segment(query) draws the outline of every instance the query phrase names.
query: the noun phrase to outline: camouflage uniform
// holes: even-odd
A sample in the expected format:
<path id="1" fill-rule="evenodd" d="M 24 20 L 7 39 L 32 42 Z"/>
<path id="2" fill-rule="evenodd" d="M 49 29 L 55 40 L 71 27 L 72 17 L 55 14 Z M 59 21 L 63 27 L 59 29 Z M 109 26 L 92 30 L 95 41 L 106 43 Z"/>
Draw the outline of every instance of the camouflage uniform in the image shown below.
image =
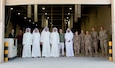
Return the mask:
<path id="1" fill-rule="evenodd" d="M 92 49 L 91 44 L 92 40 L 91 35 L 85 35 L 85 46 L 86 56 L 88 56 L 88 51 L 92 57 Z"/>
<path id="2" fill-rule="evenodd" d="M 98 52 L 98 35 L 96 31 L 92 31 L 94 32 L 91 32 L 92 42 L 92 52 L 93 50 L 96 55 Z"/>
<path id="3" fill-rule="evenodd" d="M 99 37 L 100 43 L 102 54 L 107 56 L 107 35 L 105 30 L 99 32 Z"/>
<path id="4" fill-rule="evenodd" d="M 74 48 L 75 54 L 79 54 L 80 52 L 80 39 L 79 34 L 78 36 L 74 36 Z"/>
<path id="5" fill-rule="evenodd" d="M 85 44 L 84 37 L 85 39 L 85 34 L 80 34 L 80 43 L 81 49 L 81 53 L 84 53 L 85 51 Z"/>

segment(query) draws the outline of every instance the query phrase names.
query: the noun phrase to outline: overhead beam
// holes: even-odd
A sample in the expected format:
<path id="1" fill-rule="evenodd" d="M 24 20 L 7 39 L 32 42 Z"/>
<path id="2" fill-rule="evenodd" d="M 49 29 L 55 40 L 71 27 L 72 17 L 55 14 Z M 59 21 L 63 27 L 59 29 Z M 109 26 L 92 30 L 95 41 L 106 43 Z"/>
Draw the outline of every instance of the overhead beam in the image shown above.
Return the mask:
<path id="1" fill-rule="evenodd" d="M 6 5 L 22 5 L 35 4 L 111 4 L 111 0 L 6 0 Z"/>

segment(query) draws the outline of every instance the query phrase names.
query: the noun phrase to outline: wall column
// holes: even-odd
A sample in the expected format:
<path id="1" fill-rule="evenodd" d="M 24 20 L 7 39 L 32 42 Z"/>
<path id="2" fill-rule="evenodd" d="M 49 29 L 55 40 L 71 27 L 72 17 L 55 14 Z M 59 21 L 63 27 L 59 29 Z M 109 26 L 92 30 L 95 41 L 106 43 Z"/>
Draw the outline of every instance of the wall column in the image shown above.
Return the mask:
<path id="1" fill-rule="evenodd" d="M 112 47 L 113 51 L 113 60 L 115 63 L 115 0 L 111 0 L 112 2 L 111 1 L 112 5 L 111 3 L 112 15 L 111 13 L 112 19 L 112 43 L 113 49 Z"/>
<path id="2" fill-rule="evenodd" d="M 73 27 L 73 14 L 71 14 L 70 17 L 70 24 L 72 30 Z"/>
<path id="3" fill-rule="evenodd" d="M 46 23 L 45 21 L 45 26 L 48 26 L 48 19 L 45 19 Z"/>
<path id="4" fill-rule="evenodd" d="M 78 15 L 77 17 L 78 13 L 78 6 L 79 5 L 75 4 L 75 10 L 74 21 L 77 22 L 78 20 Z"/>
<path id="5" fill-rule="evenodd" d="M 4 20 L 5 16 L 4 18 L 5 14 L 5 0 L 0 0 L 0 63 L 3 62 L 4 62 L 4 22 L 5 18 Z"/>
<path id="6" fill-rule="evenodd" d="M 31 14 L 32 10 L 31 11 L 32 7 L 31 5 L 28 5 L 27 10 L 27 17 L 30 18 L 31 18 Z"/>
<path id="7" fill-rule="evenodd" d="M 34 22 L 38 22 L 38 5 L 36 3 L 34 6 Z"/>
<path id="8" fill-rule="evenodd" d="M 45 27 L 45 16 L 43 12 L 42 13 L 42 28 Z"/>

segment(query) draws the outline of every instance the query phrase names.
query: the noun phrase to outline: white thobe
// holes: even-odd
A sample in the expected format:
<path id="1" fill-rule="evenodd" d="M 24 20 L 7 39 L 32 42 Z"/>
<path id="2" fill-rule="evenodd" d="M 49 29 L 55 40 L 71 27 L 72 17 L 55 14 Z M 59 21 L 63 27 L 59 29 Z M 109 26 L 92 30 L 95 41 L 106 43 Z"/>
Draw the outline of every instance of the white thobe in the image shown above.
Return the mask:
<path id="1" fill-rule="evenodd" d="M 38 33 L 33 33 L 33 38 L 32 42 L 33 40 L 32 51 L 32 57 L 40 57 L 41 56 L 40 45 L 40 34 Z"/>
<path id="2" fill-rule="evenodd" d="M 51 57 L 59 57 L 59 34 L 56 32 L 52 32 L 50 36 L 50 42 L 52 47 L 51 48 Z"/>
<path id="3" fill-rule="evenodd" d="M 66 33 L 65 35 L 65 39 L 66 51 L 66 56 L 69 57 L 74 56 L 73 45 L 73 33 Z M 67 41 L 71 40 L 70 41 L 70 42 Z"/>
<path id="4" fill-rule="evenodd" d="M 23 38 L 23 52 L 22 56 L 23 58 L 27 57 L 31 57 L 31 51 L 32 39 L 32 34 L 28 32 L 26 33 L 24 33 Z"/>
<path id="5" fill-rule="evenodd" d="M 48 32 L 50 31 L 46 32 L 45 31 L 41 33 L 41 37 L 42 47 L 42 56 L 45 57 L 50 57 L 50 32 Z"/>

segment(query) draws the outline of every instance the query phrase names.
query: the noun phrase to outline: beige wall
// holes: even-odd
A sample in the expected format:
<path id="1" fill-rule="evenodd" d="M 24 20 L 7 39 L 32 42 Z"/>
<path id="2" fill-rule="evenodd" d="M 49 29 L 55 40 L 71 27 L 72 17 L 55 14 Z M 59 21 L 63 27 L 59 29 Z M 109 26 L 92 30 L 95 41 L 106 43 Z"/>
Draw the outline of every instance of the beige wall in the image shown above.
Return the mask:
<path id="1" fill-rule="evenodd" d="M 115 63 L 115 0 L 112 0 L 112 2 L 111 9 L 112 7 L 111 11 L 112 15 L 111 13 L 112 17 L 112 42 L 113 46 L 112 44 L 113 48 L 112 46 L 113 52 L 113 60 Z"/>
<path id="2" fill-rule="evenodd" d="M 5 0 L 0 0 L 0 63 L 3 62 L 4 62 L 4 22 L 5 10 Z"/>
<path id="3" fill-rule="evenodd" d="M 94 27 L 95 27 L 98 32 L 101 25 L 102 26 L 103 26 L 105 30 L 106 28 L 107 32 L 108 30 L 111 35 L 112 28 L 111 25 L 112 27 L 111 23 L 112 25 L 111 20 L 111 7 L 109 6 L 98 6 L 100 7 L 97 7 L 93 8 L 95 7 L 91 8 L 91 10 L 89 12 L 88 17 L 83 21 L 81 25 L 81 29 L 85 30 L 86 32 L 86 30 L 91 31 L 91 28 Z M 97 16 L 96 14 L 97 11 Z"/>
<path id="4" fill-rule="evenodd" d="M 110 4 L 111 2 L 111 0 L 6 0 L 6 5 L 19 5 L 32 4 Z"/>

